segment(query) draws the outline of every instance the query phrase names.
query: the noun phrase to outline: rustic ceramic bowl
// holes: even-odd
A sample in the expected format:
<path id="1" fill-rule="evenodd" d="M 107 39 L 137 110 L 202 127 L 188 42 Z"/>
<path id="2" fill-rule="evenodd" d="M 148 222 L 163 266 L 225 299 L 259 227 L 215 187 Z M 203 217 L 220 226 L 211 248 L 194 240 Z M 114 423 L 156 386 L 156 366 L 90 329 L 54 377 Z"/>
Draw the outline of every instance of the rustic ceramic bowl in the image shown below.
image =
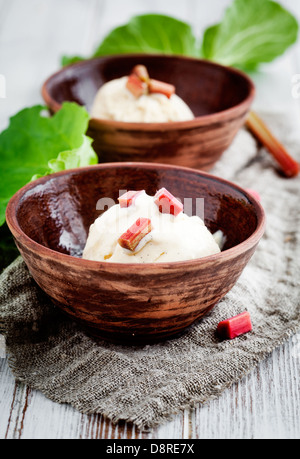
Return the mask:
<path id="1" fill-rule="evenodd" d="M 101 338 L 123 343 L 142 343 L 155 341 L 176 335 L 202 317 L 232 288 L 252 255 L 264 231 L 265 216 L 261 205 L 250 195 L 234 184 L 199 171 L 164 165 L 144 163 L 114 163 L 94 166 L 87 168 L 66 171 L 42 178 L 25 186 L 11 200 L 7 208 L 7 222 L 19 249 L 32 275 L 38 284 L 62 310 L 81 322 Z M 99 210 L 99 199 L 107 197 L 117 202 L 120 190 L 144 190 L 152 196 L 160 187 L 165 187 L 179 198 L 192 198 L 194 214 L 196 209 L 196 198 L 205 198 L 205 221 L 211 231 L 222 230 L 227 238 L 223 253 L 191 261 L 140 265 L 88 261 L 80 258 L 86 241 L 90 225 L 103 211 Z"/>
<path id="2" fill-rule="evenodd" d="M 196 118 L 192 121 L 165 123 L 128 123 L 95 119 L 91 119 L 88 135 L 94 139 L 94 147 L 101 162 L 130 161 L 156 162 L 191 167 L 209 171 L 225 150 L 229 147 L 238 131 L 244 123 L 254 98 L 254 85 L 246 75 L 235 69 L 224 67 L 208 61 L 182 57 L 155 55 L 123 55 L 104 57 L 86 61 L 63 69 L 48 79 L 43 86 L 42 91 L 43 98 L 52 111 L 56 112 L 64 101 L 74 101 L 85 106 L 90 110 L 97 91 L 103 84 L 111 80 L 129 74 L 136 64 L 146 64 L 152 77 L 175 85 L 178 94 L 191 108 Z"/>

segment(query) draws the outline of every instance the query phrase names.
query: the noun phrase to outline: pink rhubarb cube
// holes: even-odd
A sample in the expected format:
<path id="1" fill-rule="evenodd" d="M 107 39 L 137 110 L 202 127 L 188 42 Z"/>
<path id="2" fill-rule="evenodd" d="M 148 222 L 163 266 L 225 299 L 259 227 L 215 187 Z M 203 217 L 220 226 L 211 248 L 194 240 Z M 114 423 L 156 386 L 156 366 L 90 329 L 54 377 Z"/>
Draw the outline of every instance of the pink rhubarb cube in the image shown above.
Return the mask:
<path id="1" fill-rule="evenodd" d="M 229 319 L 223 321 L 218 324 L 217 331 L 218 335 L 222 338 L 227 339 L 233 339 L 243 334 L 250 332 L 252 329 L 252 325 L 250 316 L 249 312 L 246 311 L 238 315 Z"/>
<path id="2" fill-rule="evenodd" d="M 129 191 L 117 199 L 119 202 L 121 208 L 127 208 L 134 204 L 135 201 L 140 194 L 144 192 L 142 191 Z"/>
<path id="3" fill-rule="evenodd" d="M 164 188 L 163 188 L 157 192 L 154 198 L 154 202 L 158 207 L 161 213 L 165 213 L 170 214 L 176 216 L 182 212 L 183 210 L 183 204 L 177 199 L 168 191 Z"/>
<path id="4" fill-rule="evenodd" d="M 139 218 L 135 223 L 135 224 L 130 227 L 119 239 L 119 244 L 124 248 L 134 252 L 136 248 L 142 239 L 148 234 L 152 231 L 152 224 L 150 219 L 144 218 Z"/>

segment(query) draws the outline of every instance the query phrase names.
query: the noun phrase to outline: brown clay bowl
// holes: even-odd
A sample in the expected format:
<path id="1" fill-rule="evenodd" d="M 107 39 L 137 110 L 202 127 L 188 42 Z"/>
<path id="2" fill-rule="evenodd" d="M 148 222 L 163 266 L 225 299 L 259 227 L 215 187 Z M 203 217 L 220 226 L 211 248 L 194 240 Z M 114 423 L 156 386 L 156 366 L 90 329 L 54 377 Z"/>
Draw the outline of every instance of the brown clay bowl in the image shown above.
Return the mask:
<path id="1" fill-rule="evenodd" d="M 6 218 L 19 250 L 36 282 L 62 310 L 86 326 L 98 336 L 107 340 L 123 343 L 138 343 L 152 342 L 177 335 L 206 314 L 233 287 L 255 250 L 258 243 L 264 232 L 265 218 L 261 205 L 248 193 L 234 184 L 200 171 L 164 165 L 144 163 L 114 163 L 61 172 L 35 181 L 22 188 L 10 201 L 7 208 Z M 228 239 L 223 251 L 215 255 L 191 261 L 142 265 L 109 263 L 84 260 L 80 257 L 86 241 L 90 224 L 102 213 L 96 207 L 98 200 L 104 197 L 112 198 L 117 204 L 119 190 L 144 189 L 152 196 L 160 187 L 165 187 L 179 198 L 192 198 L 195 212 L 196 198 L 205 198 L 205 221 L 211 231 L 222 230 Z"/>
<path id="2" fill-rule="evenodd" d="M 94 148 L 101 162 L 155 162 L 190 167 L 209 171 L 232 142 L 238 131 L 244 123 L 254 98 L 255 90 L 252 81 L 242 72 L 207 61 L 184 57 L 155 55 L 124 55 L 97 58 L 72 65 L 61 70 L 46 81 L 42 89 L 43 98 L 52 111 L 56 112 L 64 101 L 75 101 L 90 110 L 97 91 L 103 84 L 111 80 L 129 74 L 136 64 L 146 64 L 152 77 L 175 85 L 177 93 L 191 108 L 196 118 L 192 121 L 165 123 L 129 123 L 94 119 L 90 120 L 88 135 L 94 139 Z"/>

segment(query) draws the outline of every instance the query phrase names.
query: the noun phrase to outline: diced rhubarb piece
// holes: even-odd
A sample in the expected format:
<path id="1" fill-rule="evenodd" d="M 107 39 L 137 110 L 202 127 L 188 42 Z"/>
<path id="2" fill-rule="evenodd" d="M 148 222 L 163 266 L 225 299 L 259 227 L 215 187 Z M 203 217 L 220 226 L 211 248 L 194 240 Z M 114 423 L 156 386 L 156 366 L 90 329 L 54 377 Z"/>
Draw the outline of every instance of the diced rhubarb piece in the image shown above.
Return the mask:
<path id="1" fill-rule="evenodd" d="M 169 98 L 174 94 L 175 94 L 176 89 L 173 85 L 163 82 L 154 79 L 150 79 L 149 82 L 149 93 L 157 93 L 162 94 Z"/>
<path id="2" fill-rule="evenodd" d="M 217 332 L 220 337 L 226 339 L 233 339 L 243 334 L 250 332 L 252 329 L 252 325 L 250 316 L 249 312 L 246 311 L 238 315 L 227 320 L 225 320 L 219 323 L 217 328 Z"/>
<path id="3" fill-rule="evenodd" d="M 150 82 L 149 81 L 149 74 L 147 68 L 143 65 L 138 65 L 134 67 L 132 71 L 132 74 L 134 74 L 142 81 L 146 83 Z"/>
<path id="4" fill-rule="evenodd" d="M 143 95 L 147 94 L 148 90 L 148 86 L 145 82 L 141 81 L 139 77 L 138 78 L 135 74 L 131 74 L 128 78 L 128 80 L 126 86 L 129 91 L 137 98 L 142 96 Z"/>
<path id="5" fill-rule="evenodd" d="M 144 218 L 139 218 L 134 225 L 133 225 L 119 238 L 119 242 L 120 246 L 133 252 L 134 252 L 136 248 L 142 239 L 148 234 L 152 231 L 152 224 L 150 219 Z"/>
<path id="6" fill-rule="evenodd" d="M 163 188 L 157 192 L 154 198 L 154 202 L 158 207 L 161 213 L 164 213 L 174 215 L 175 217 L 183 211 L 183 204 L 177 199 L 168 191 L 164 188 Z"/>
<path id="7" fill-rule="evenodd" d="M 250 189 L 245 190 L 254 197 L 257 201 L 261 201 L 261 199 L 260 195 L 257 191 Z"/>
<path id="8" fill-rule="evenodd" d="M 280 166 L 284 174 L 288 177 L 294 177 L 298 175 L 300 171 L 300 167 L 298 162 L 293 158 L 289 154 L 286 150 L 284 146 L 274 136 L 267 127 L 260 117 L 254 112 L 250 112 L 246 122 L 247 127 L 269 152 L 277 162 Z"/>
<path id="9" fill-rule="evenodd" d="M 121 208 L 127 208 L 134 204 L 135 201 L 140 194 L 144 192 L 142 191 L 129 191 L 117 199 L 119 202 Z"/>

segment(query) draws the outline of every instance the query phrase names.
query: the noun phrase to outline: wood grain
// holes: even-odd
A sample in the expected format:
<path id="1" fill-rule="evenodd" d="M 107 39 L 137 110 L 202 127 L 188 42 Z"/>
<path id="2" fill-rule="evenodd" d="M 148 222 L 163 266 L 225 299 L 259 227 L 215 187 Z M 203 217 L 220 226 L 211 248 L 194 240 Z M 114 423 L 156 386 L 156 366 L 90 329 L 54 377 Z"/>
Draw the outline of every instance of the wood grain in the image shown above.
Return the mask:
<path id="1" fill-rule="evenodd" d="M 300 335 L 296 335 L 283 346 L 276 350 L 248 376 L 225 392 L 216 400 L 175 417 L 172 421 L 148 433 L 142 433 L 127 425 L 113 427 L 111 423 L 100 416 L 84 416 L 67 406 L 54 404 L 35 390 L 26 396 L 26 388 L 15 381 L 6 359 L 0 359 L 0 438 L 14 439 L 46 438 L 55 439 L 125 438 L 184 439 L 193 438 L 210 439 L 267 438 L 300 439 L 300 359 L 295 351 L 299 351 Z M 8 86 L 8 99 L 1 100 L 0 130 L 7 125 L 9 117 L 24 107 L 43 102 L 39 90 L 44 79 L 59 68 L 59 60 L 62 54 L 75 54 L 88 55 L 111 28 L 126 22 L 134 14 L 155 11 L 172 15 L 190 22 L 199 37 L 206 26 L 217 23 L 221 18 L 224 9 L 232 0 L 212 0 L 204 6 L 197 0 L 127 0 L 125 9 L 123 0 L 26 0 L 0 0 L 0 73 L 6 75 Z M 256 110 L 288 111 L 294 113 L 296 129 L 300 122 L 300 99 L 294 100 L 291 96 L 291 76 L 300 72 L 300 46 L 298 45 L 283 57 L 253 76 L 257 87 Z M 282 0 L 280 2 L 300 18 L 299 2 L 295 0 Z"/>

